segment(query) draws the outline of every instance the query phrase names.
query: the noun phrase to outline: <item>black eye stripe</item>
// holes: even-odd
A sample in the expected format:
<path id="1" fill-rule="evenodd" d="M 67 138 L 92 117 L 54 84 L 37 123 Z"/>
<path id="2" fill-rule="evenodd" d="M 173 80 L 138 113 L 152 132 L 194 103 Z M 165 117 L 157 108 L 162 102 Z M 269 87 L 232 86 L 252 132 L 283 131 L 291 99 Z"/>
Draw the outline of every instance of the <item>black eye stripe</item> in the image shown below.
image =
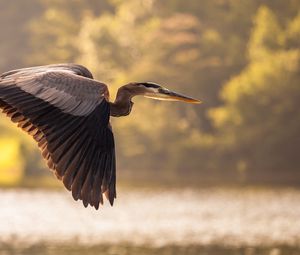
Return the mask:
<path id="1" fill-rule="evenodd" d="M 143 83 L 141 84 L 148 88 L 160 88 L 162 87 L 158 85 L 153 83 Z"/>

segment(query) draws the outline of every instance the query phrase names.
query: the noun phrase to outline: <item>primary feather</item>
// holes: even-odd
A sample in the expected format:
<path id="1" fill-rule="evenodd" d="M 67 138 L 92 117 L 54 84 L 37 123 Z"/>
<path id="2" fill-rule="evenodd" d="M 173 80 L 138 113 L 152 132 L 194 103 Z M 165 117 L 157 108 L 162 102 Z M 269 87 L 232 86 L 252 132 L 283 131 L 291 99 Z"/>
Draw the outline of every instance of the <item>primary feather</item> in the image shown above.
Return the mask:
<path id="1" fill-rule="evenodd" d="M 115 186 L 116 178 L 115 150 L 113 134 L 109 124 L 110 109 L 108 101 L 108 90 L 106 85 L 94 80 L 92 74 L 83 66 L 72 64 L 60 64 L 15 70 L 0 75 L 0 106 L 5 113 L 24 130 L 33 137 L 42 151 L 42 155 L 46 160 L 49 168 L 53 170 L 56 176 L 63 181 L 66 188 L 71 191 L 75 200 L 81 199 L 85 207 L 89 204 L 97 209 L 103 201 L 102 193 L 106 195 L 112 205 L 116 194 Z"/>

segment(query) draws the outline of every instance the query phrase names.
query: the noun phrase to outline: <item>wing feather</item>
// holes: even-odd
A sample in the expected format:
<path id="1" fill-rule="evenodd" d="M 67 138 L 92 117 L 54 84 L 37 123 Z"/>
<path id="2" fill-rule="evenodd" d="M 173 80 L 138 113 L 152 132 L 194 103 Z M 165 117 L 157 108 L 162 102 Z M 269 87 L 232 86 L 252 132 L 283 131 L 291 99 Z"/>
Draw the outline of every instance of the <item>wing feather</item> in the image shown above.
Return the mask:
<path id="1" fill-rule="evenodd" d="M 104 96 L 108 94 L 107 86 L 102 83 L 92 80 L 92 76 L 88 70 L 78 65 L 62 64 L 16 70 L 8 72 L 0 76 L 0 107 L 18 126 L 31 135 L 37 143 L 48 166 L 64 184 L 66 188 L 72 191 L 72 195 L 75 200 L 81 199 L 85 207 L 89 204 L 97 209 L 103 202 L 102 192 L 106 195 L 111 204 L 116 196 L 115 187 L 115 151 L 113 135 L 109 123 L 109 105 Z"/>

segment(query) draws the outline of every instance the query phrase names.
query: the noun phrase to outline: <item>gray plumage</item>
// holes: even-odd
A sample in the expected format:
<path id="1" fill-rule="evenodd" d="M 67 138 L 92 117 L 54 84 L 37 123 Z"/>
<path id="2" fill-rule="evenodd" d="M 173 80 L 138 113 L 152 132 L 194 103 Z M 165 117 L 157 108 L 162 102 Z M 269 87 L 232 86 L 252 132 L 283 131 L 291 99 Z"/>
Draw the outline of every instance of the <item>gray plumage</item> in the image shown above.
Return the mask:
<path id="1" fill-rule="evenodd" d="M 109 91 L 105 84 L 93 79 L 91 72 L 83 66 L 75 64 L 58 64 L 20 69 L 7 72 L 0 75 L 0 107 L 7 116 L 21 128 L 33 137 L 37 143 L 48 166 L 63 183 L 66 188 L 71 191 L 74 200 L 81 199 L 85 207 L 90 205 L 98 209 L 103 202 L 103 193 L 107 198 L 112 206 L 116 195 L 116 163 L 114 138 L 109 120 L 111 116 L 118 117 L 130 114 L 133 104 L 131 100 L 134 96 L 141 95 L 151 98 L 162 100 L 181 101 L 192 103 L 199 103 L 200 101 L 168 90 L 157 84 L 148 82 L 136 83 L 130 83 L 119 88 L 115 102 L 109 102 Z"/>

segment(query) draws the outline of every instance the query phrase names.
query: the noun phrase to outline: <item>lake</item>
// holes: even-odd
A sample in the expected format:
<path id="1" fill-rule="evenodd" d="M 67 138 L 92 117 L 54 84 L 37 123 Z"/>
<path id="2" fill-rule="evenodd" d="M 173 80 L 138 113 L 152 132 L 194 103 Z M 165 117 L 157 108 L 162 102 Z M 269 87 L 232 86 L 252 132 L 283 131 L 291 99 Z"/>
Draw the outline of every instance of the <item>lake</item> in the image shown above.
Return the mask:
<path id="1" fill-rule="evenodd" d="M 284 188 L 277 189 L 265 188 L 244 188 L 166 189 L 154 188 L 152 189 L 120 189 L 114 206 L 110 207 L 107 203 L 97 211 L 90 207 L 85 209 L 81 203 L 73 201 L 69 192 L 63 190 L 59 191 L 15 189 L 6 189 L 0 190 L 0 254 L 132 254 L 205 254 L 209 255 L 240 254 L 250 255 L 255 254 L 268 254 L 272 255 L 293 254 L 300 254 L 300 190 Z"/>

